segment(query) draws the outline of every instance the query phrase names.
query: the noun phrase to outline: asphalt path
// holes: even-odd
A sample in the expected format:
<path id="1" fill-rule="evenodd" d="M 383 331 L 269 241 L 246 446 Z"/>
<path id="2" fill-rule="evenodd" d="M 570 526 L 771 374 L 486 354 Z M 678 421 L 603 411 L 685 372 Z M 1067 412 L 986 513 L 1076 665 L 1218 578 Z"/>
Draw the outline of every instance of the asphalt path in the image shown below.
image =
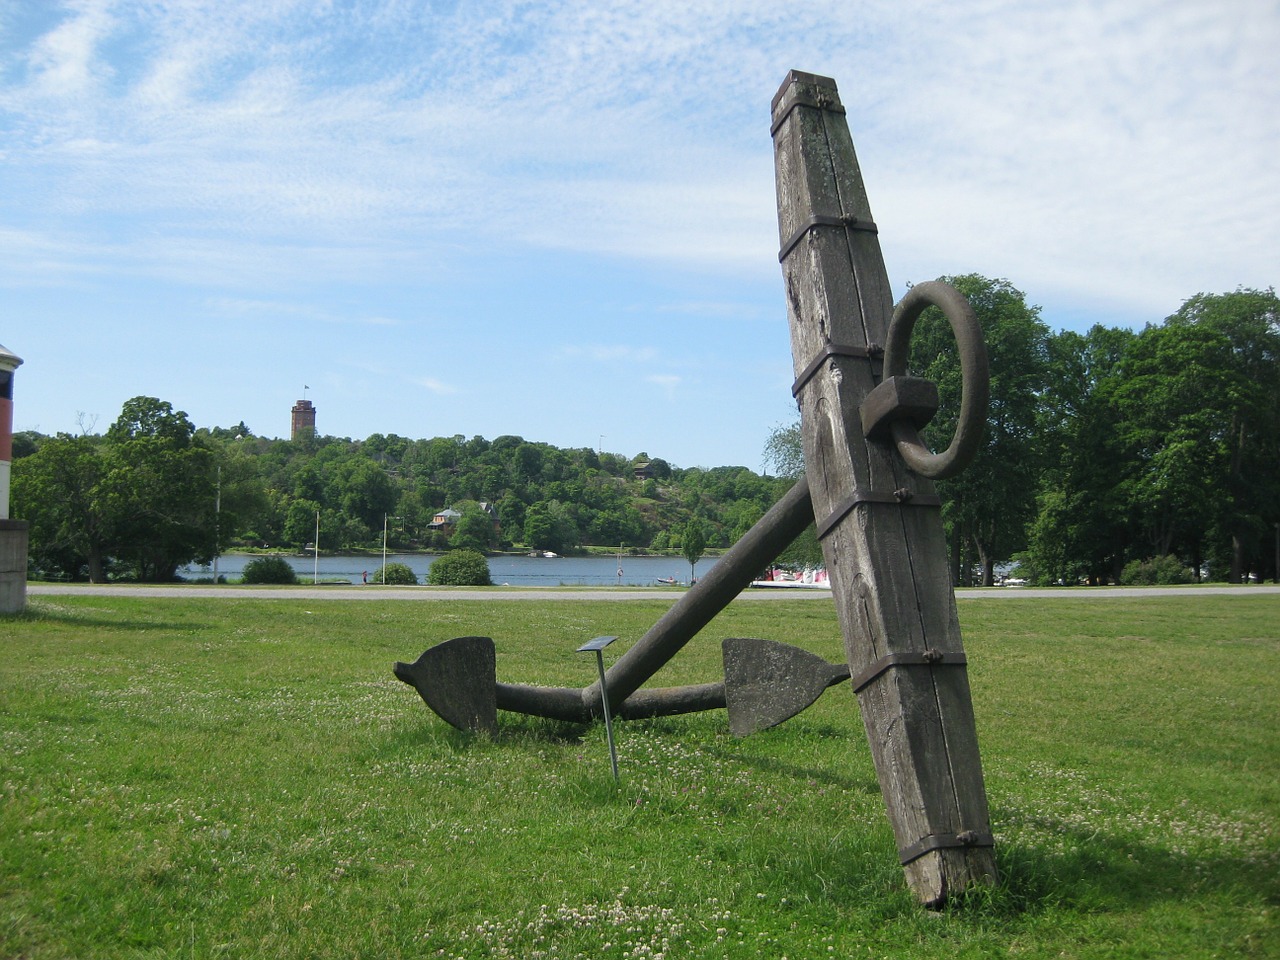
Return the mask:
<path id="1" fill-rule="evenodd" d="M 334 585 L 279 587 L 111 584 L 107 585 L 30 583 L 27 588 L 27 596 L 119 596 L 170 599 L 206 598 L 386 601 L 391 600 L 428 601 L 482 600 L 486 601 L 555 600 L 625 601 L 646 600 L 676 602 L 688 591 L 665 588 L 586 587 L 582 588 L 494 587 L 451 588 L 447 587 L 384 587 L 376 585 Z M 957 600 L 994 600 L 1161 598 L 1212 596 L 1252 597 L 1280 595 L 1280 584 L 1239 586 L 1024 588 L 957 588 Z M 744 590 L 737 599 L 747 601 L 798 600 L 829 600 L 832 594 L 827 589 L 759 588 Z"/>

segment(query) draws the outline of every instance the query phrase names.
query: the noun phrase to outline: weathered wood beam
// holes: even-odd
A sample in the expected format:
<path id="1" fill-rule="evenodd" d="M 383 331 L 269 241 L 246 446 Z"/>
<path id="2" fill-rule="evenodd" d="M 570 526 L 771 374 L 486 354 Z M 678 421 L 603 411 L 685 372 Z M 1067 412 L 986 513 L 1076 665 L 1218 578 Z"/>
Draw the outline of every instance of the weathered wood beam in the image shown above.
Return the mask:
<path id="1" fill-rule="evenodd" d="M 993 882 L 996 876 L 988 813 L 971 702 L 938 502 L 932 482 L 907 470 L 891 443 L 870 441 L 863 435 L 859 407 L 880 380 L 880 348 L 886 343 L 893 300 L 873 217 L 834 80 L 792 71 L 774 99 L 772 113 L 781 255 L 809 488 L 852 676 L 866 675 L 858 696 L 876 767 L 909 885 L 921 901 L 933 905 L 977 883 Z"/>

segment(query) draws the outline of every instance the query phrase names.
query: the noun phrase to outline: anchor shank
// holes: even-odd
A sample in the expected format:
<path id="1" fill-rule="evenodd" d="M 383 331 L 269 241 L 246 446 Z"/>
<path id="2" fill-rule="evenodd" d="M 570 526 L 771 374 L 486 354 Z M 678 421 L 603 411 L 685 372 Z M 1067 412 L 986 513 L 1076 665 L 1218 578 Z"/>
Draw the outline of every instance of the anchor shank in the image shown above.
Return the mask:
<path id="1" fill-rule="evenodd" d="M 629 649 L 606 672 L 611 707 L 616 710 L 723 609 L 812 522 L 814 517 L 806 479 L 795 484 L 766 514 L 723 555 L 711 570 L 674 605 Z M 592 715 L 600 714 L 601 698 L 599 681 L 582 691 L 583 700 Z"/>

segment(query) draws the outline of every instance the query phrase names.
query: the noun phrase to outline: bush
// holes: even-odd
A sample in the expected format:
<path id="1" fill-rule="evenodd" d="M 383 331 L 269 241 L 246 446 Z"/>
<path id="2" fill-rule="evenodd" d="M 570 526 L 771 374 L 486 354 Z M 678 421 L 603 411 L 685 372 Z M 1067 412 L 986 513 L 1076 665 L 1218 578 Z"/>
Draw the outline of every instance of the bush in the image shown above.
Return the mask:
<path id="1" fill-rule="evenodd" d="M 291 565 L 282 557 L 259 557 L 252 560 L 245 566 L 242 577 L 242 582 L 246 584 L 276 584 L 293 585 L 298 582 L 296 575 Z"/>
<path id="2" fill-rule="evenodd" d="M 1128 586 L 1185 584 L 1193 581 L 1192 571 L 1180 563 L 1177 558 L 1170 554 L 1163 557 L 1131 561 L 1124 567 L 1120 576 L 1120 584 Z"/>
<path id="3" fill-rule="evenodd" d="M 370 576 L 369 583 L 393 585 L 418 585 L 418 580 L 411 568 L 402 563 L 389 563 L 381 567 Z"/>
<path id="4" fill-rule="evenodd" d="M 478 551 L 462 549 L 449 552 L 433 561 L 428 571 L 428 584 L 446 586 L 488 586 L 492 584 L 487 559 Z"/>

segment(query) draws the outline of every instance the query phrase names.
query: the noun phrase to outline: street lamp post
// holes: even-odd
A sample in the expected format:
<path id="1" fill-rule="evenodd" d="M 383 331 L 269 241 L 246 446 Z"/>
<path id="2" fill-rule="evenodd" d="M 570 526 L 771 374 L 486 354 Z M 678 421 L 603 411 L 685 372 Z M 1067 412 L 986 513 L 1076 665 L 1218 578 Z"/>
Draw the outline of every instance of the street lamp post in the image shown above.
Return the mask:
<path id="1" fill-rule="evenodd" d="M 218 586 L 218 563 L 220 551 L 220 511 L 221 489 L 221 465 L 217 465 L 217 473 L 215 507 L 215 537 L 213 563 L 213 586 Z"/>

